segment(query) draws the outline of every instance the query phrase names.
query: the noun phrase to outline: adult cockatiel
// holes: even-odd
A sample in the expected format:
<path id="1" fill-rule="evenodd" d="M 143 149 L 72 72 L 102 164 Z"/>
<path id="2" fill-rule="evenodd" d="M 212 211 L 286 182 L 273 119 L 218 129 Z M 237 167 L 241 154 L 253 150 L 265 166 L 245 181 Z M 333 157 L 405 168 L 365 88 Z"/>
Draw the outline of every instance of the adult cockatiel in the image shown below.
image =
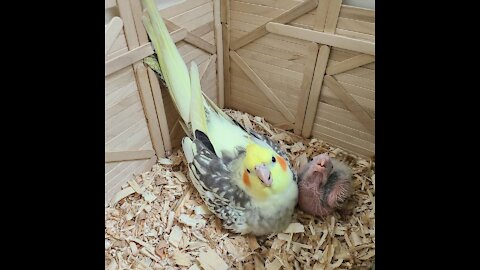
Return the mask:
<path id="1" fill-rule="evenodd" d="M 198 69 L 193 61 L 189 71 L 172 40 L 164 23 L 158 12 L 153 0 L 143 0 L 148 13 L 143 18 L 143 22 L 157 54 L 161 71 L 175 105 L 183 121 L 182 125 L 189 137 L 182 138 L 182 148 L 188 163 L 190 179 L 209 209 L 218 217 L 223 220 L 224 227 L 240 234 L 252 233 L 256 235 L 262 235 L 283 231 L 290 222 L 298 197 L 297 178 L 286 155 L 275 142 L 251 130 L 247 130 L 217 107 L 208 97 L 202 94 Z"/>

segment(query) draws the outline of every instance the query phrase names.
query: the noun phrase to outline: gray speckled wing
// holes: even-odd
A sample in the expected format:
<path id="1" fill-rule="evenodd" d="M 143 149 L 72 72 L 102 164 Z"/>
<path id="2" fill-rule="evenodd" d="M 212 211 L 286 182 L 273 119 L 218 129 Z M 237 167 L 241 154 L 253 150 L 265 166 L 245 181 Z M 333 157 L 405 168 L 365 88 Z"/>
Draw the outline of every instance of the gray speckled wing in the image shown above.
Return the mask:
<path id="1" fill-rule="evenodd" d="M 208 208 L 220 218 L 224 220 L 224 224 L 226 228 L 231 228 L 243 225 L 245 222 L 245 209 L 251 205 L 249 196 L 235 184 L 231 180 L 231 172 L 223 160 L 218 157 L 200 141 L 196 139 L 193 141 L 194 153 L 193 162 L 189 164 L 192 175 L 192 182 L 199 192 L 202 198 L 205 202 Z"/>

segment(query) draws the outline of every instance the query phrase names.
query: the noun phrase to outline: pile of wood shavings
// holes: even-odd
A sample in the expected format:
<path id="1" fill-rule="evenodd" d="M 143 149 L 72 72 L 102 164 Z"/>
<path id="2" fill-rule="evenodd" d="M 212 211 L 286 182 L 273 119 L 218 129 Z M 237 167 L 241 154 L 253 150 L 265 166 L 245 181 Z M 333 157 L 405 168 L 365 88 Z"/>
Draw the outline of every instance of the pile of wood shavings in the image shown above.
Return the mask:
<path id="1" fill-rule="evenodd" d="M 167 159 L 161 158 L 151 171 L 138 176 L 123 187 L 113 200 L 114 205 L 105 209 L 105 269 L 202 269 L 211 270 L 234 269 L 264 269 L 268 270 L 289 269 L 369 269 L 374 261 L 375 251 L 375 161 L 362 159 L 316 139 L 306 140 L 293 134 L 273 127 L 262 118 L 231 110 L 225 111 L 240 123 L 278 141 L 287 152 L 296 169 L 307 162 L 311 157 L 326 152 L 349 165 L 353 170 L 353 180 L 355 191 L 345 207 L 352 210 L 353 215 L 342 217 L 337 213 L 322 220 L 296 210 L 290 225 L 285 232 L 262 237 L 242 236 L 223 229 L 220 220 L 210 213 L 196 191 L 187 178 L 187 169 L 183 154 L 179 149 Z"/>

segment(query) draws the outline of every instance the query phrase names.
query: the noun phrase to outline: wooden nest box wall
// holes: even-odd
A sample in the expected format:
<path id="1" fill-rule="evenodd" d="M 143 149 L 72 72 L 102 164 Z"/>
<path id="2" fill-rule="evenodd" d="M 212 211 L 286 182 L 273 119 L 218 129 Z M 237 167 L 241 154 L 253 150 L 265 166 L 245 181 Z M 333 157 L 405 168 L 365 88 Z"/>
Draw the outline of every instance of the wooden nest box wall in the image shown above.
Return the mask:
<path id="1" fill-rule="evenodd" d="M 314 137 L 353 153 L 372 158 L 375 152 L 375 11 L 346 5 L 339 0 L 169 0 L 172 4 L 159 10 L 186 64 L 194 60 L 199 66 L 202 90 L 221 107 L 236 109 L 262 117 L 276 126 L 306 137 Z M 180 141 L 184 134 L 178 121 L 179 117 L 167 91 L 160 84 L 154 72 L 143 64 L 142 59 L 154 53 L 141 20 L 142 14 L 141 0 L 105 0 L 105 10 L 117 9 L 119 14 L 106 24 L 105 45 L 105 203 L 134 175 L 148 171 L 157 160 L 180 146 Z"/>

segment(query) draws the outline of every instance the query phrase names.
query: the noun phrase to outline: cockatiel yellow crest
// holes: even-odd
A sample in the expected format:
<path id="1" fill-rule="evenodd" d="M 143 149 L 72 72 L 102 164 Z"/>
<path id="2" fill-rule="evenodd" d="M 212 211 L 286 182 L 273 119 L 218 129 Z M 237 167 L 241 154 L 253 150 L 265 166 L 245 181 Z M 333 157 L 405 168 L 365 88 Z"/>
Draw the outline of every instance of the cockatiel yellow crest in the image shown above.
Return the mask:
<path id="1" fill-rule="evenodd" d="M 170 93 L 183 122 L 183 126 L 188 136 L 182 140 L 182 146 L 189 168 L 190 179 L 209 209 L 218 217 L 223 220 L 224 227 L 242 234 L 252 233 L 256 235 L 263 235 L 282 231 L 288 226 L 298 199 L 297 177 L 293 170 L 286 154 L 274 141 L 251 130 L 247 130 L 217 107 L 207 96 L 202 94 L 197 64 L 192 61 L 189 71 L 171 38 L 153 0 L 144 0 L 144 7 L 148 10 L 142 20 L 157 54 L 161 71 Z"/>

